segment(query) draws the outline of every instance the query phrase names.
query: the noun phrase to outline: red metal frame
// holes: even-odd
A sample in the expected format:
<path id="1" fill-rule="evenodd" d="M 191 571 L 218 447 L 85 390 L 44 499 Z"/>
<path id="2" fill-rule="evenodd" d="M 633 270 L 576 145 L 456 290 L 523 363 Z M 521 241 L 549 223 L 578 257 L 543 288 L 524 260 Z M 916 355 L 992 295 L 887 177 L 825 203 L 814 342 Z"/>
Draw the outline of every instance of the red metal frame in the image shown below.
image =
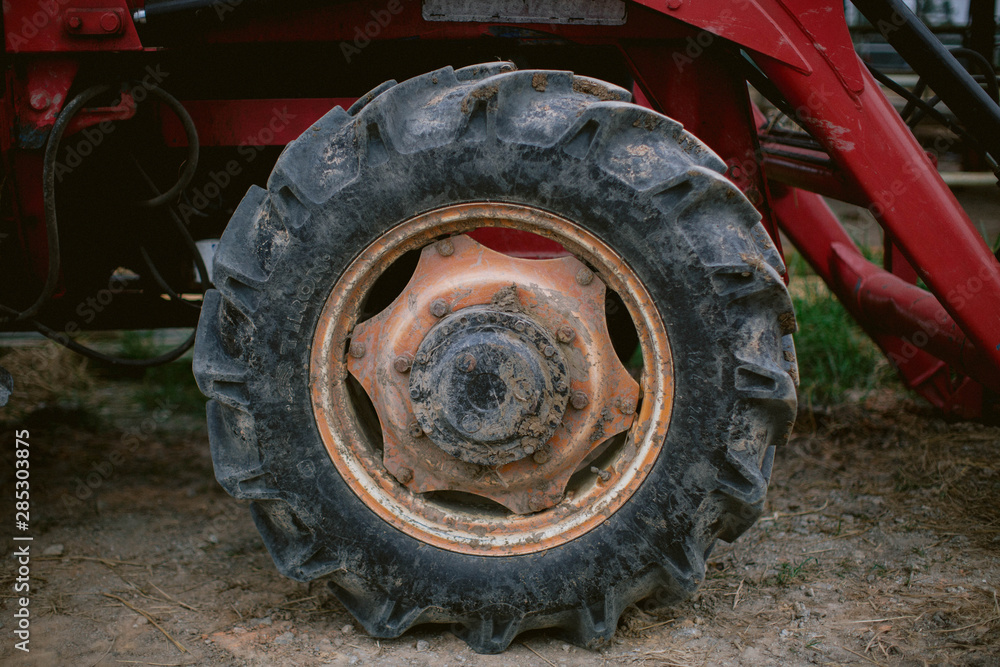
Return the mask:
<path id="1" fill-rule="evenodd" d="M 200 37 L 209 43 L 320 41 L 342 42 L 349 51 L 356 40 L 463 40 L 487 38 L 512 30 L 579 43 L 617 45 L 634 77 L 637 100 L 672 116 L 707 143 L 730 165 L 729 176 L 757 206 L 774 240 L 779 226 L 895 363 L 906 381 L 939 407 L 969 416 L 976 414 L 982 386 L 1000 390 L 1000 265 L 938 174 L 935 167 L 854 52 L 840 3 L 805 0 L 639 0 L 629 4 L 630 19 L 622 26 L 529 24 L 503 25 L 423 21 L 419 3 L 363 0 L 316 8 L 282 10 L 280 17 L 232 17 Z M 19 75 L 8 79 L 2 130 L 16 130 L 19 146 L 5 146 L 4 162 L 19 180 L 30 179 L 40 143 L 61 107 L 79 68 L 77 54 L 94 51 L 151 51 L 129 20 L 119 25 L 104 14 L 122 15 L 144 4 L 119 0 L 59 0 L 47 3 L 5 2 L 6 50 L 25 64 Z M 288 107 L 297 119 L 263 143 L 283 144 L 340 99 L 190 101 L 204 145 L 237 145 L 262 127 L 261 119 L 280 106 Z M 758 140 L 759 121 L 734 61 L 735 46 L 745 49 L 798 114 L 797 120 L 825 148 L 828 164 L 818 163 L 807 149 L 776 154 L 767 135 Z M 886 270 L 868 263 L 815 192 L 872 208 L 888 239 Z M 85 123 L 129 116 L 125 100 L 119 107 L 90 112 Z M 19 211 L 39 211 L 35 188 L 23 186 Z M 175 121 L 165 118 L 164 135 L 172 145 L 184 144 Z M 919 276 L 930 292 L 913 286 Z"/>

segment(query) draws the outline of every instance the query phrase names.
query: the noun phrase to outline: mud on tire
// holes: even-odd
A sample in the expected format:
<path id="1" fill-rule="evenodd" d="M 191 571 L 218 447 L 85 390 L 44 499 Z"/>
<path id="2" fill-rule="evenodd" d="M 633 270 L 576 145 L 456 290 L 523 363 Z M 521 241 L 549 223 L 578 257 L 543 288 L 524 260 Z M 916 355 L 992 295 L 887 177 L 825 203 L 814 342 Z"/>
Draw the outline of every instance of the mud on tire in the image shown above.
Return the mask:
<path id="1" fill-rule="evenodd" d="M 476 652 L 499 653 L 522 631 L 557 627 L 573 642 L 592 647 L 611 637 L 624 607 L 651 595 L 666 604 L 690 596 L 704 578 L 705 558 L 718 538 L 731 541 L 752 525 L 761 512 L 775 448 L 787 440 L 795 412 L 794 314 L 779 273 L 781 261 L 759 222 L 759 214 L 724 177 L 724 164 L 673 120 L 629 103 L 626 90 L 567 72 L 517 71 L 504 62 L 455 70 L 445 68 L 399 84 L 384 84 L 346 111 L 336 107 L 285 149 L 265 189 L 249 190 L 222 238 L 214 268 L 216 289 L 206 294 L 193 365 L 199 386 L 208 398 L 209 435 L 217 479 L 232 496 L 250 500 L 253 518 L 280 572 L 298 581 L 326 577 L 336 595 L 372 636 L 396 637 L 418 622 L 448 623 Z M 638 490 L 610 517 L 580 537 L 539 553 L 501 556 L 472 555 L 429 545 L 383 522 L 345 483 L 320 439 L 309 388 L 311 344 L 325 301 L 353 260 L 384 233 L 414 215 L 461 202 L 485 201 L 533 206 L 570 220 L 612 247 L 642 281 L 666 327 L 673 357 L 674 397 L 670 422 L 658 456 Z"/>

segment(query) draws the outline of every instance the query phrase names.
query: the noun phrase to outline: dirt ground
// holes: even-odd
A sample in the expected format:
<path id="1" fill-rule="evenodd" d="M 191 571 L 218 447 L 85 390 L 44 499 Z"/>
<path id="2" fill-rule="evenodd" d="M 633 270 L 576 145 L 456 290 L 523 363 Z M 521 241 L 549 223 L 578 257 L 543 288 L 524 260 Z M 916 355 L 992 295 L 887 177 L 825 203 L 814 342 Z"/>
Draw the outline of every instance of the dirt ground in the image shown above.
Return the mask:
<path id="1" fill-rule="evenodd" d="M 151 393 L 148 380 L 95 378 L 82 363 L 61 355 L 43 356 L 44 346 L 18 349 L 4 358 L 36 370 L 36 387 L 3 412 L 3 541 L 0 663 L 7 665 L 543 665 L 647 664 L 652 665 L 945 664 L 1000 665 L 1000 428 L 942 421 L 916 401 L 889 392 L 865 397 L 852 405 L 802 411 L 792 442 L 778 454 L 765 518 L 733 545 L 720 544 L 710 559 L 707 580 L 695 599 L 670 609 L 641 604 L 626 610 L 613 643 L 600 651 L 581 650 L 547 631 L 521 635 L 503 656 L 476 656 L 444 626 L 422 626 L 393 641 L 368 638 L 320 581 L 302 585 L 283 578 L 275 570 L 243 505 L 227 496 L 214 481 L 202 412 L 188 391 Z M 12 494 L 14 429 L 29 429 L 32 464 L 30 654 L 14 649 L 16 570 Z"/>

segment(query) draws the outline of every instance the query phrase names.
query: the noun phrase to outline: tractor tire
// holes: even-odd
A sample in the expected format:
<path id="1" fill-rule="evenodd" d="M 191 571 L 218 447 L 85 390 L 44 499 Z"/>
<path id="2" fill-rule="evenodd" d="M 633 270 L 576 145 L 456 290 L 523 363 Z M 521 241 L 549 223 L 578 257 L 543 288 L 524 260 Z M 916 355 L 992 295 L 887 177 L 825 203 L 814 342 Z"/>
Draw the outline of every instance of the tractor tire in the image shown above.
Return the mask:
<path id="1" fill-rule="evenodd" d="M 280 572 L 299 582 L 326 576 L 332 591 L 373 637 L 397 637 L 417 623 L 445 623 L 477 653 L 500 653 L 522 631 L 552 627 L 577 645 L 595 648 L 612 637 L 625 607 L 648 597 L 667 605 L 691 596 L 704 578 L 706 558 L 719 538 L 731 542 L 755 522 L 762 510 L 776 446 L 787 442 L 796 411 L 793 309 L 780 275 L 784 267 L 754 208 L 724 176 L 725 163 L 674 121 L 631 103 L 627 90 L 564 71 L 517 71 L 509 63 L 493 63 L 383 84 L 346 111 L 336 107 L 283 151 L 265 189 L 250 189 L 221 239 L 198 330 L 193 372 L 208 401 L 208 427 L 217 480 L 235 498 L 248 499 L 253 518 Z M 416 398 L 442 391 L 432 359 L 400 357 L 380 347 L 401 342 L 370 327 L 394 327 L 392 308 L 434 321 L 440 345 L 496 334 L 489 344 L 523 346 L 529 333 L 541 342 L 536 372 L 550 414 L 597 421 L 587 449 L 614 419 L 622 431 L 607 448 L 567 462 L 573 480 L 548 500 L 491 481 L 520 470 L 531 479 L 554 452 L 536 437 L 485 450 L 437 431 L 441 416 Z M 531 307 L 481 299 L 464 312 L 460 302 L 430 301 L 433 318 L 412 304 L 442 293 L 434 270 L 409 278 L 415 262 L 445 266 L 464 252 L 509 263 L 511 276 L 522 270 L 569 271 L 566 294 L 514 280 L 513 295 L 588 325 L 588 335 L 550 331 Z M 450 450 L 427 455 L 442 466 L 472 471 L 447 489 L 481 489 L 493 502 L 464 493 L 418 491 L 411 470 L 386 470 L 390 445 L 409 457 L 406 443 Z M 493 225 L 527 231 L 560 243 L 570 255 L 554 260 L 511 259 L 483 248 L 464 233 Z M 625 305 L 643 352 L 638 385 L 622 372 L 631 350 L 575 363 L 573 355 L 609 329 L 598 320 L 615 317 L 616 305 Z M 566 387 L 564 376 L 602 395 L 602 380 L 587 376 L 586 366 L 614 368 L 620 398 L 594 409 Z M 419 413 L 408 436 L 384 415 L 404 408 Z M 569 299 L 574 290 L 607 306 L 585 323 L 586 302 Z M 454 279 L 494 280 L 469 260 Z M 358 365 L 396 359 L 366 377 Z M 386 398 L 391 381 L 411 394 Z M 552 438 L 582 442 L 567 427 Z M 397 302 L 402 289 L 412 297 L 410 312 Z"/>

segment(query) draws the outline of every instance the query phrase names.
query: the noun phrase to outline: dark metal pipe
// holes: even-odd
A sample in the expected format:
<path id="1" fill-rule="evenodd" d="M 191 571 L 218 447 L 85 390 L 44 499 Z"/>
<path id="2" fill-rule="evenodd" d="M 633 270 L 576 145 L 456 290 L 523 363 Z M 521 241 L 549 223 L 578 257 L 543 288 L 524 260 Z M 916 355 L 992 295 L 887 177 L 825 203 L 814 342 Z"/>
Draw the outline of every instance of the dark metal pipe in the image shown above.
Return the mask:
<path id="1" fill-rule="evenodd" d="M 193 11 L 210 7 L 217 4 L 219 0 L 164 0 L 160 2 L 147 3 L 143 9 L 136 10 L 133 14 L 133 18 L 136 23 L 142 24 L 147 22 L 151 18 L 168 14 L 186 11 Z"/>
<path id="2" fill-rule="evenodd" d="M 995 160 L 1000 161 L 1000 106 L 993 102 L 973 77 L 932 33 L 930 29 L 913 14 L 901 0 L 852 0 L 855 6 L 881 33 L 890 44 L 941 98 L 977 140 Z"/>

